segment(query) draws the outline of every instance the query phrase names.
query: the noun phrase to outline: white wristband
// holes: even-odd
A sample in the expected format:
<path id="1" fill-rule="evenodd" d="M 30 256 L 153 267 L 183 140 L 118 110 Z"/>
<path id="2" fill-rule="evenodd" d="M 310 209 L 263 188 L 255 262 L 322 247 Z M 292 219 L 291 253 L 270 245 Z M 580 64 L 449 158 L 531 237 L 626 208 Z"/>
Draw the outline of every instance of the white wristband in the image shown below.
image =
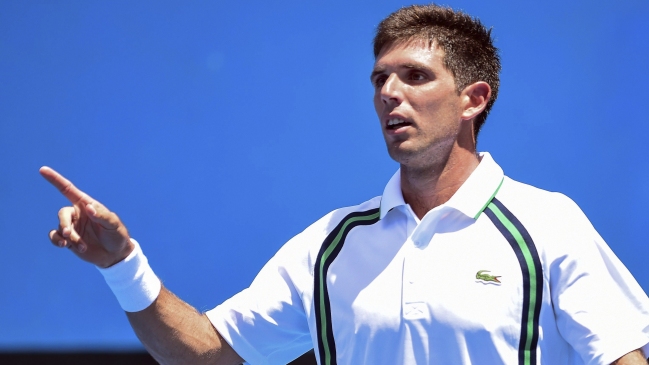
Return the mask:
<path id="1" fill-rule="evenodd" d="M 143 310 L 152 304 L 159 295 L 161 288 L 161 282 L 151 268 L 137 241 L 133 239 L 130 240 L 135 246 L 133 251 L 125 259 L 110 267 L 106 268 L 97 267 L 100 272 L 104 277 L 106 282 L 113 292 L 124 311 L 131 312 L 137 312 Z"/>

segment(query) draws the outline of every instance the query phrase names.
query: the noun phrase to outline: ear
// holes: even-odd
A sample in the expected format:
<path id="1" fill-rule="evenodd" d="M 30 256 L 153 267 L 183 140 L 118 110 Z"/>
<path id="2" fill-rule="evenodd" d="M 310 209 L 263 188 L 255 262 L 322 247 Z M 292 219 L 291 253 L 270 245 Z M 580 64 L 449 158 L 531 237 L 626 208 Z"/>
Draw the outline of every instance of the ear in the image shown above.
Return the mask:
<path id="1" fill-rule="evenodd" d="M 463 120 L 470 120 L 474 118 L 484 110 L 491 96 L 491 88 L 487 82 L 479 81 L 464 88 L 460 95 L 461 99 L 463 112 L 461 116 Z"/>

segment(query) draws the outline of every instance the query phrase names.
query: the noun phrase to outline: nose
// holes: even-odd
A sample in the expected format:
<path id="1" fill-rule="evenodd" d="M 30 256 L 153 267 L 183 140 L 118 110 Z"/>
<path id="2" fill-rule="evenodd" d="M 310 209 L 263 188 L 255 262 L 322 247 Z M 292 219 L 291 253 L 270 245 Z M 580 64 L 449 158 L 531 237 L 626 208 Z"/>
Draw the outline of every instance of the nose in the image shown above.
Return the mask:
<path id="1" fill-rule="evenodd" d="M 402 84 L 401 81 L 395 73 L 391 73 L 381 88 L 381 99 L 384 104 L 393 103 L 399 104 L 403 101 L 402 88 L 401 89 Z"/>

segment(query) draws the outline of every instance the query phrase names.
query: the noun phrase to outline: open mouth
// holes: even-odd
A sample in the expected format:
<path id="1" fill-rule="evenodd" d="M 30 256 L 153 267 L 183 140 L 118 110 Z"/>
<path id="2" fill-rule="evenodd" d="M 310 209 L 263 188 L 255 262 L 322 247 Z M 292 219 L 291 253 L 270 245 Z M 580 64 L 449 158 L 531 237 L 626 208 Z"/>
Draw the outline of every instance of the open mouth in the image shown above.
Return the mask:
<path id="1" fill-rule="evenodd" d="M 387 124 L 386 129 L 391 130 L 396 130 L 403 127 L 411 125 L 411 123 L 404 120 L 405 119 L 397 118 L 392 118 L 387 121 Z"/>

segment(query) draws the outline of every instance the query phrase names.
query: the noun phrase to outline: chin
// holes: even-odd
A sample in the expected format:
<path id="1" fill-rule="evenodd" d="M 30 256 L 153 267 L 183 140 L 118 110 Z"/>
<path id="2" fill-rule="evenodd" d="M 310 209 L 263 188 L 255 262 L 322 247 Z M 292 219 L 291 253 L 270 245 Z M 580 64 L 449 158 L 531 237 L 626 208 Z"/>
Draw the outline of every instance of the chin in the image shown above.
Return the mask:
<path id="1" fill-rule="evenodd" d="M 399 148 L 393 147 L 395 148 L 388 148 L 388 153 L 391 158 L 398 163 L 402 165 L 407 165 L 414 160 L 415 160 L 417 155 L 418 155 L 417 151 L 407 150 L 408 149 Z"/>
<path id="2" fill-rule="evenodd" d="M 443 152 L 436 149 L 413 149 L 399 148 L 396 147 L 388 148 L 388 152 L 391 158 L 398 163 L 403 166 L 418 170 L 424 169 L 437 168 L 440 163 L 444 163 L 449 153 L 439 153 Z"/>

